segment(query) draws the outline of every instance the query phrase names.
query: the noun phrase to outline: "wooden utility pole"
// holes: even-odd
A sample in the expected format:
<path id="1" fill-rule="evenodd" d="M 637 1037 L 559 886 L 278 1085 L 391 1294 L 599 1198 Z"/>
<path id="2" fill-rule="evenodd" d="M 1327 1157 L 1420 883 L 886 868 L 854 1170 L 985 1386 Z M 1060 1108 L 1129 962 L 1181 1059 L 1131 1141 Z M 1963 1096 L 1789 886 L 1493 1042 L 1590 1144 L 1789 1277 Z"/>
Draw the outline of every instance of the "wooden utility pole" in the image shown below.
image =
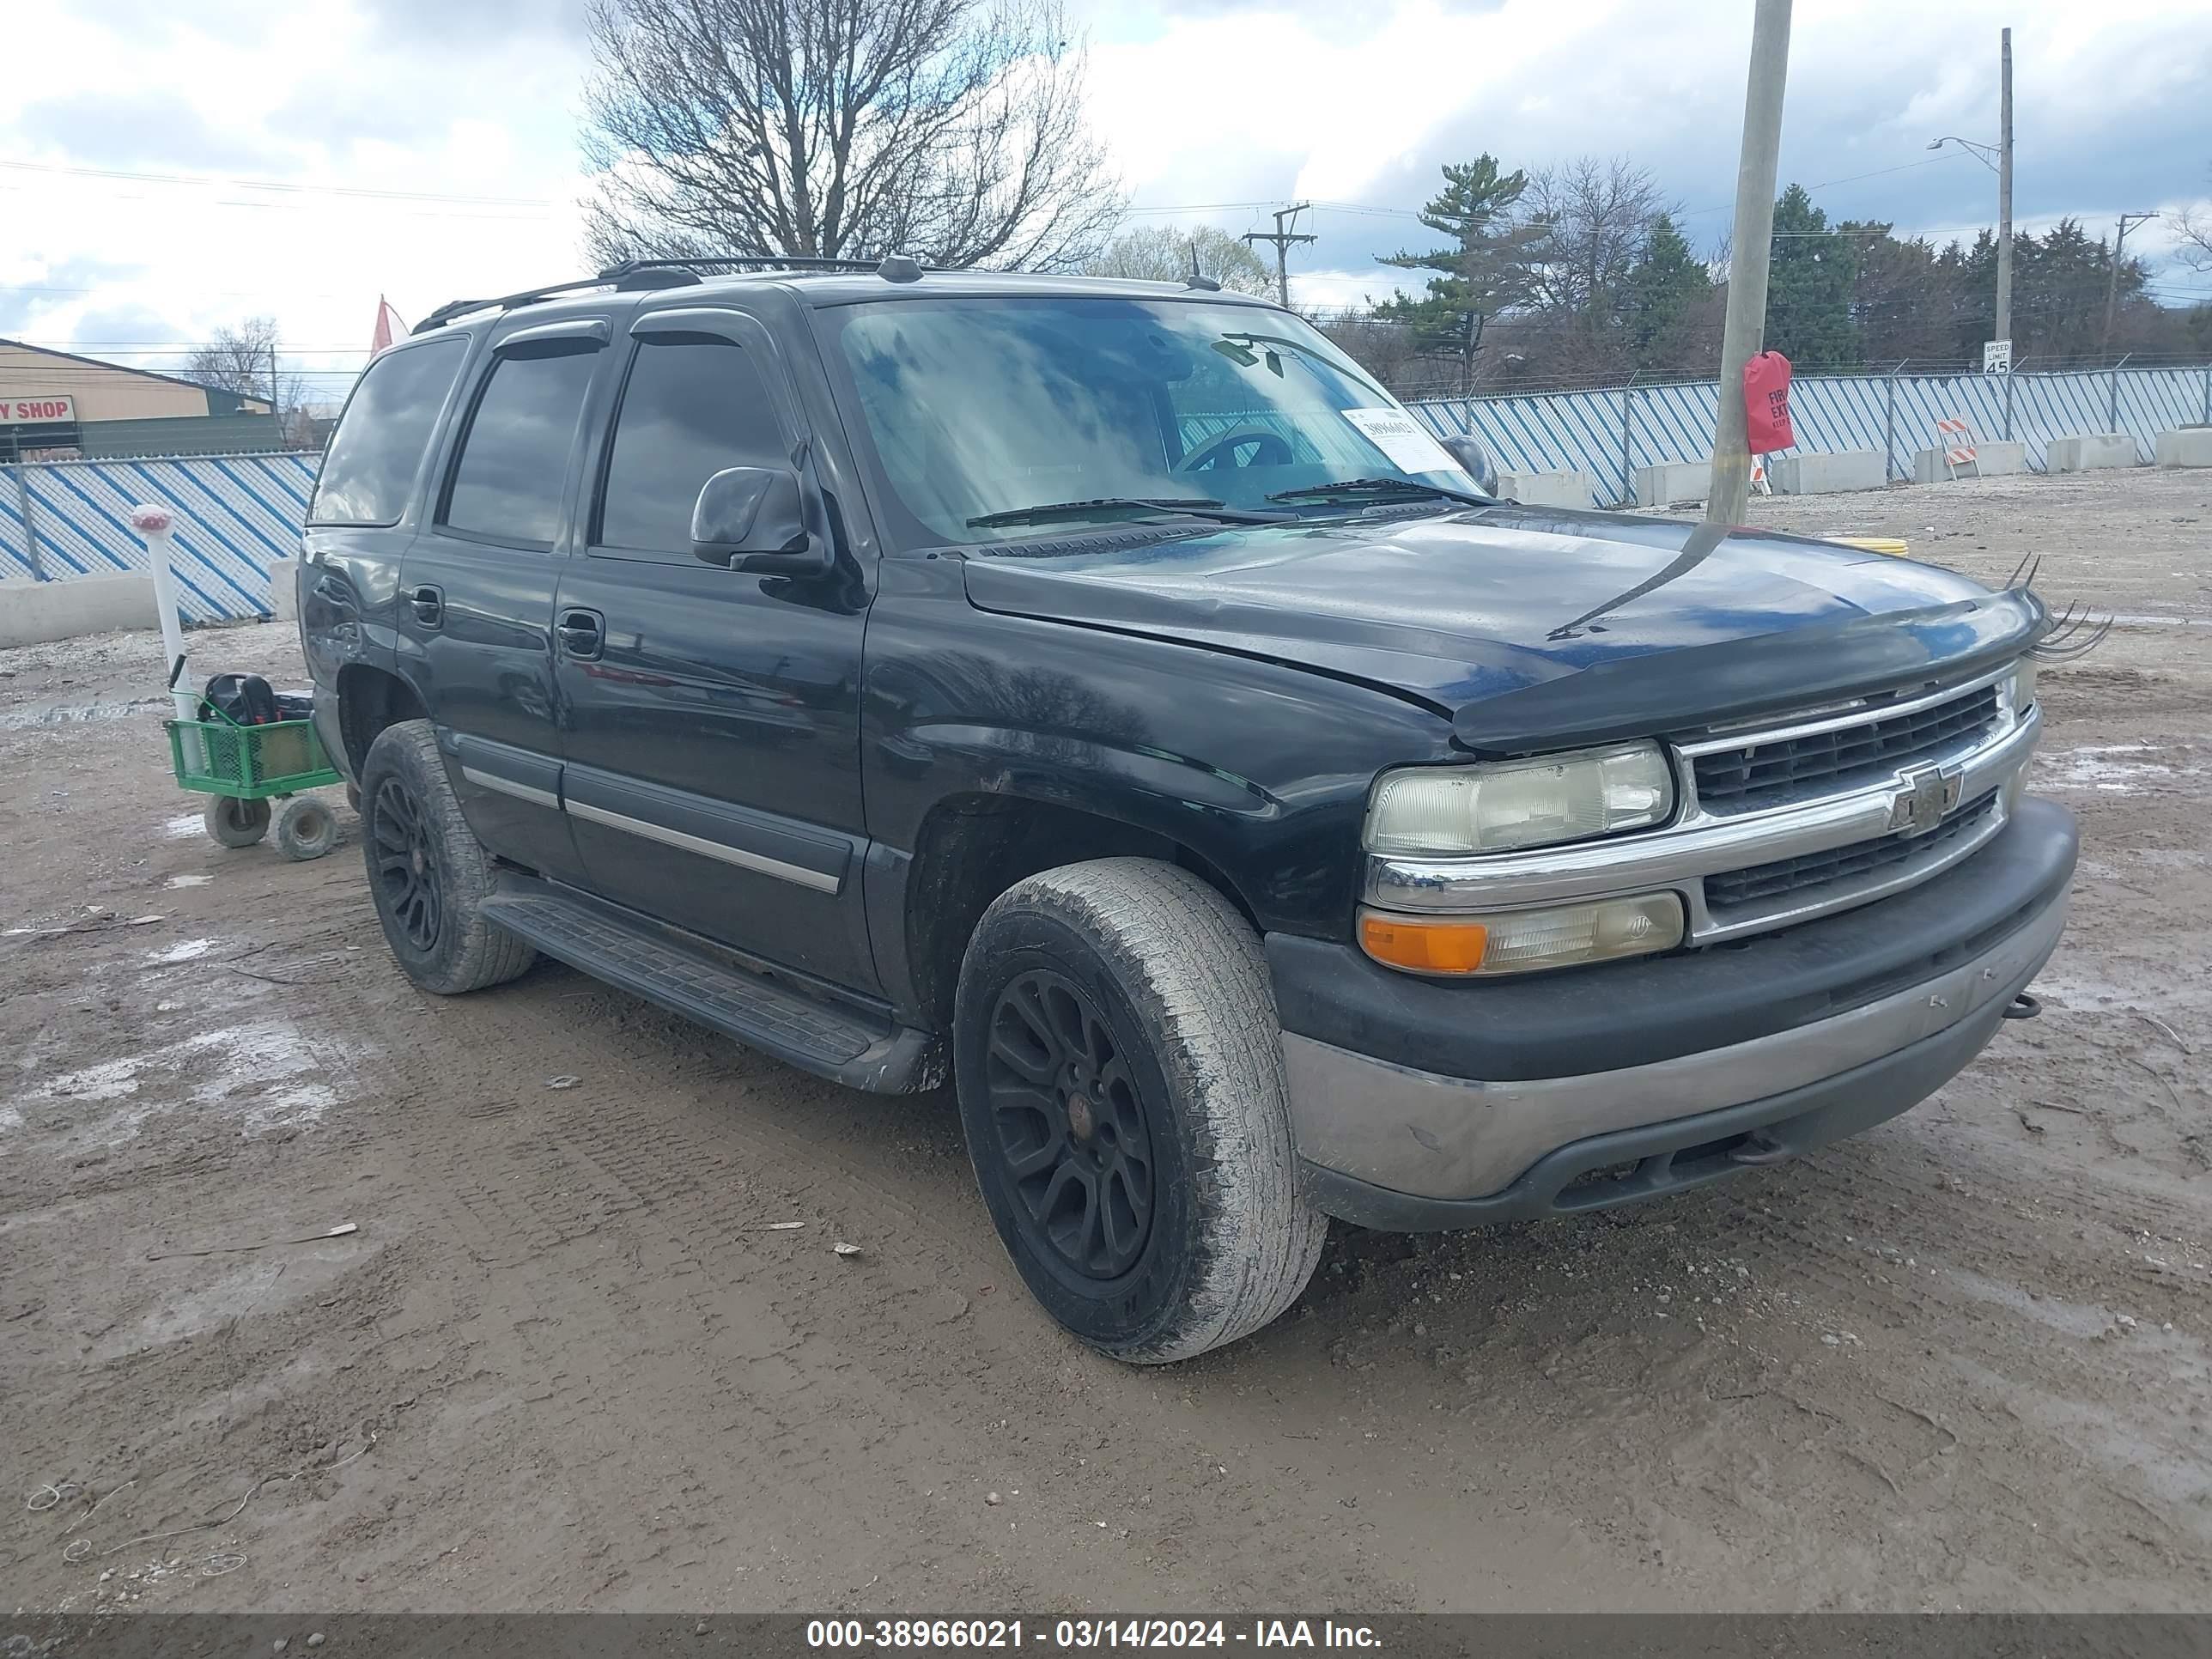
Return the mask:
<path id="1" fill-rule="evenodd" d="M 1726 526 L 1741 520 L 1749 493 L 1750 469 L 1742 380 L 1744 368 L 1763 346 L 1779 142 L 1791 17 L 1791 0 L 1758 0 L 1752 40 L 1731 251 L 1706 522 Z"/>
<path id="2" fill-rule="evenodd" d="M 2160 213 L 2154 212 L 2123 213 L 2119 216 L 2109 273 L 2107 302 L 2100 342 L 2100 356 L 2109 356 L 2112 335 L 2116 318 L 2118 281 L 2125 237 L 2131 226 L 2160 217 Z"/>
<path id="3" fill-rule="evenodd" d="M 1999 175 L 1999 227 L 1994 338 L 2008 343 L 2012 339 L 2011 314 L 2014 244 L 2012 213 L 2014 137 L 2013 63 L 2011 30 L 2008 27 L 2001 32 L 2001 115 Z"/>
<path id="4" fill-rule="evenodd" d="M 1273 244 L 1278 270 L 1279 300 L 1285 309 L 1289 307 L 1286 258 L 1286 251 L 1289 245 L 1314 242 L 1316 239 L 1313 234 L 1293 234 L 1288 227 L 1295 222 L 1296 216 L 1311 204 L 1300 203 L 1273 213 L 1277 226 L 1273 233 L 1249 232 L 1240 237 L 1249 244 L 1264 241 Z"/>

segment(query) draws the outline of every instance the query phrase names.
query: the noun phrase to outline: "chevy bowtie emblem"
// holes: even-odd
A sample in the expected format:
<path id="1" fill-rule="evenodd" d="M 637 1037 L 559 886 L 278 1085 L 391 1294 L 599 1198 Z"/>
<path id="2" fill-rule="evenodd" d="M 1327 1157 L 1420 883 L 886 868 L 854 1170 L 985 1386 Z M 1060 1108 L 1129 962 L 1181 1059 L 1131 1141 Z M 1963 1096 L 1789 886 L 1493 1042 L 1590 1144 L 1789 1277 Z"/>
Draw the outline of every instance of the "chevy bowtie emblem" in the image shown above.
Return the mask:
<path id="1" fill-rule="evenodd" d="M 1908 836 L 1919 836 L 1938 827 L 1960 802 L 1963 769 L 1955 766 L 1925 765 L 1907 769 L 1903 775 L 1904 786 L 1893 799 L 1889 819 L 1890 830 Z"/>

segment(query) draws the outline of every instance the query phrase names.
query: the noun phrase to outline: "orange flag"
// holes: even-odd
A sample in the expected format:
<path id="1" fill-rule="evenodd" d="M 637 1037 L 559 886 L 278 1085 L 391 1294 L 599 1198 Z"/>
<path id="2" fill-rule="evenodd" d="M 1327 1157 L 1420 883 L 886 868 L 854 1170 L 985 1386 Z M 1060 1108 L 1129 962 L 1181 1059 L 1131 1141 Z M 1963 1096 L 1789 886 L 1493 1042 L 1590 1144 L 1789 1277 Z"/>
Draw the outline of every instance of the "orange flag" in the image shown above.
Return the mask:
<path id="1" fill-rule="evenodd" d="M 380 296 L 379 307 L 372 338 L 372 356 L 391 346 L 396 336 L 406 332 L 405 325 L 396 312 L 383 297 Z"/>

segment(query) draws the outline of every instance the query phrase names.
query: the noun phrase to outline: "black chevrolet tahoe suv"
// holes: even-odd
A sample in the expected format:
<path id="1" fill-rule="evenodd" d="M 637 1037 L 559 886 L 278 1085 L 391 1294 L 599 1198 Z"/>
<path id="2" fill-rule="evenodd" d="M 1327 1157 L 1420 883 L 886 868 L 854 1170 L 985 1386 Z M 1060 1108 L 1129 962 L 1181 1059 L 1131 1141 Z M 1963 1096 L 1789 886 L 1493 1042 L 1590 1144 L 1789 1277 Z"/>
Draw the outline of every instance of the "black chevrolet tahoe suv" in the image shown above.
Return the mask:
<path id="1" fill-rule="evenodd" d="M 1255 1331 L 1300 1294 L 1333 1216 L 1372 1229 L 1431 1230 L 1614 1206 L 1788 1158 L 1901 1113 L 1955 1074 L 2013 1013 L 2060 936 L 2077 839 L 2069 814 L 2021 791 L 2039 724 L 2032 650 L 2051 624 L 2039 600 L 1908 561 L 1795 537 L 1492 500 L 1478 451 L 1441 444 L 1355 363 L 1293 313 L 1212 288 L 940 271 L 893 261 L 632 264 L 590 282 L 445 307 L 367 369 L 330 445 L 305 530 L 299 608 L 319 731 L 357 793 L 368 886 L 390 950 L 415 984 L 446 994 L 509 981 L 545 953 L 824 1078 L 881 1092 L 952 1085 L 988 1212 L 1037 1301 L 1077 1337 L 1123 1360 L 1169 1362 Z"/>

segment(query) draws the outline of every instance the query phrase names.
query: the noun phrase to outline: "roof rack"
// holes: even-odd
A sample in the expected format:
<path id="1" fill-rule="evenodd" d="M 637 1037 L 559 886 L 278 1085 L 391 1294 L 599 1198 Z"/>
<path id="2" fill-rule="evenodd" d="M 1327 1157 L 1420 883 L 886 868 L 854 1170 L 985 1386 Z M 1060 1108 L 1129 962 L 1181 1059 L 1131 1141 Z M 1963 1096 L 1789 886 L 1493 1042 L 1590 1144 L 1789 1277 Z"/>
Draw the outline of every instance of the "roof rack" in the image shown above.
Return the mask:
<path id="1" fill-rule="evenodd" d="M 505 310 L 562 294 L 607 285 L 608 278 L 603 276 L 573 280 L 495 297 L 456 300 L 436 307 L 416 324 L 410 332 L 417 335 L 441 325 L 455 318 L 473 312 L 495 308 Z"/>
<path id="2" fill-rule="evenodd" d="M 602 279 L 618 283 L 641 273 L 734 269 L 785 269 L 811 270 L 872 271 L 878 268 L 878 261 L 807 256 L 759 255 L 720 257 L 632 258 L 607 268 L 601 273 Z"/>
<path id="3" fill-rule="evenodd" d="M 416 335 L 438 327 L 459 316 L 482 310 L 506 310 L 562 294 L 611 285 L 620 292 L 696 285 L 702 270 L 772 270 L 872 272 L 896 283 L 915 281 L 927 269 L 906 255 L 891 255 L 880 261 L 808 256 L 753 255 L 714 257 L 633 258 L 607 267 L 596 276 L 555 283 L 501 296 L 452 301 L 431 311 L 410 331 Z"/>

